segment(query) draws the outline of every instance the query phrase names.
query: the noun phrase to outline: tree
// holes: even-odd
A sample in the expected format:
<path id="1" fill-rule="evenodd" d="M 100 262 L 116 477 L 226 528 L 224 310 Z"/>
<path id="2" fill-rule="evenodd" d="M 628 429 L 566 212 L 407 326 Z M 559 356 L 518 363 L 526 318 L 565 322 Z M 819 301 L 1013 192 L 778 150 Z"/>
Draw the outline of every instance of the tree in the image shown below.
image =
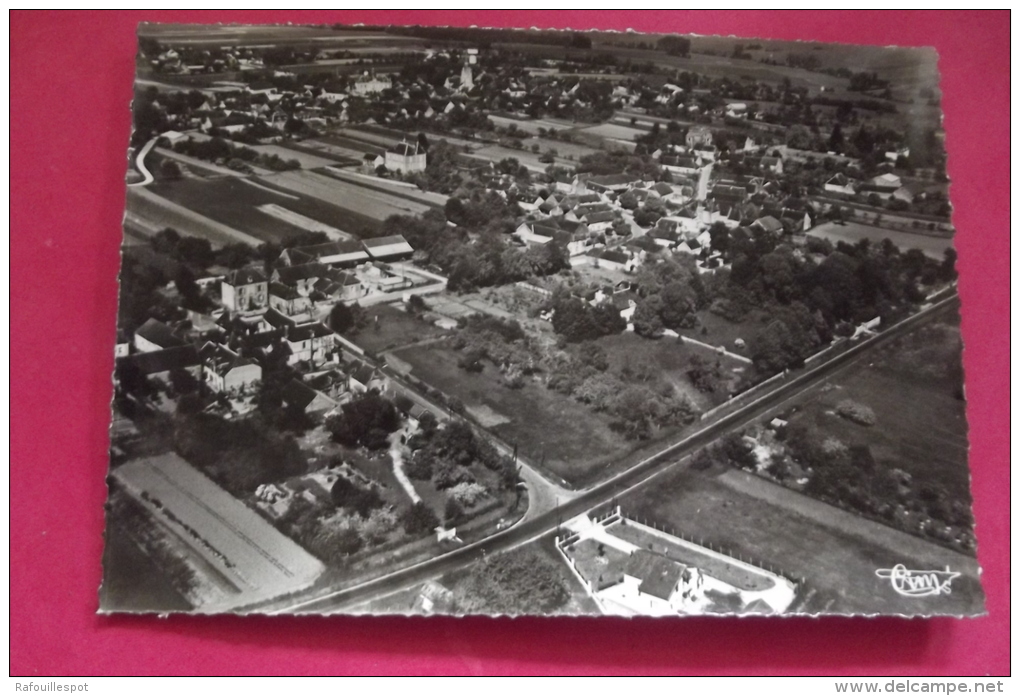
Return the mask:
<path id="1" fill-rule="evenodd" d="M 838 121 L 833 128 L 828 141 L 828 147 L 830 152 L 841 153 L 844 145 L 844 138 L 841 125 Z"/>
<path id="2" fill-rule="evenodd" d="M 445 506 L 444 517 L 444 523 L 449 526 L 455 523 L 463 514 L 463 510 L 461 506 L 453 496 L 448 498 Z"/>
<path id="3" fill-rule="evenodd" d="M 406 510 L 401 517 L 401 523 L 408 534 L 415 536 L 431 533 L 435 528 L 439 526 L 439 520 L 435 513 L 423 501 L 418 501 Z"/>
<path id="4" fill-rule="evenodd" d="M 348 446 L 363 446 L 373 449 L 384 449 L 387 445 L 387 434 L 396 431 L 400 424 L 400 418 L 392 402 L 375 393 L 368 392 L 341 406 L 341 414 L 333 416 L 327 421 L 326 426 L 334 440 Z"/>
<path id="5" fill-rule="evenodd" d="M 632 318 L 635 333 L 646 338 L 658 337 L 664 328 L 661 316 L 663 305 L 662 298 L 658 295 L 653 295 L 639 301 Z"/>
<path id="6" fill-rule="evenodd" d="M 181 178 L 183 174 L 181 169 L 178 163 L 168 159 L 163 161 L 160 167 L 160 173 L 164 179 L 172 180 L 176 180 Z"/>
<path id="7" fill-rule="evenodd" d="M 327 321 L 329 328 L 338 334 L 355 333 L 363 326 L 366 320 L 363 308 L 359 305 L 355 304 L 347 305 L 342 302 L 337 302 L 330 311 Z"/>
<path id="8" fill-rule="evenodd" d="M 351 510 L 363 518 L 369 516 L 373 510 L 383 506 L 383 500 L 373 485 L 363 488 L 356 486 L 343 476 L 340 476 L 333 485 L 330 491 L 331 500 L 337 507 Z"/>

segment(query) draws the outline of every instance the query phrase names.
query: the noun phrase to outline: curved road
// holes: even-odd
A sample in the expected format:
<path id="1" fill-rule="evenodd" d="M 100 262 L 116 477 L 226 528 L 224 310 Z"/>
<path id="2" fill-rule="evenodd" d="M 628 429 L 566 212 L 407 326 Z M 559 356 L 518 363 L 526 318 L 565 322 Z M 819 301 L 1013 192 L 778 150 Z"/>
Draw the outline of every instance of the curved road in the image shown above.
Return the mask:
<path id="1" fill-rule="evenodd" d="M 727 433 L 743 427 L 792 397 L 828 378 L 835 371 L 860 358 L 865 351 L 891 341 L 941 311 L 958 304 L 958 296 L 954 293 L 881 333 L 862 341 L 843 353 L 808 369 L 681 441 L 640 462 L 630 469 L 586 490 L 572 493 L 569 499 L 558 499 L 552 510 L 528 514 L 514 526 L 481 540 L 417 564 L 356 586 L 305 599 L 291 599 L 286 606 L 269 606 L 254 610 L 270 613 L 335 613 L 353 604 L 396 591 L 478 560 L 487 555 L 509 550 L 554 532 L 564 521 L 604 504 L 609 503 L 666 471 L 693 453 Z M 543 490 L 550 483 L 539 476 Z"/>

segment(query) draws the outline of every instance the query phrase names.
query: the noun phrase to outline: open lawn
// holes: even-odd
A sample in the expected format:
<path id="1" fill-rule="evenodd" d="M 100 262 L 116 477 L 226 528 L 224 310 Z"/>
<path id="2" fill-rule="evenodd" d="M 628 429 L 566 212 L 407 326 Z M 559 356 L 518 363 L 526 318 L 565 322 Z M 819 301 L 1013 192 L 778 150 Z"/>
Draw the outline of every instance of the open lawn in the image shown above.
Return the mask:
<path id="1" fill-rule="evenodd" d="M 520 454 L 529 461 L 548 469 L 568 480 L 578 481 L 600 473 L 635 446 L 610 429 L 608 418 L 567 397 L 532 382 L 519 389 L 510 389 L 499 384 L 499 371 L 488 363 L 482 373 L 468 373 L 457 366 L 458 352 L 436 344 L 396 351 L 397 357 L 411 365 L 415 377 L 453 397 L 460 399 L 468 408 L 484 406 L 508 420 L 491 430 L 509 444 L 518 444 Z"/>
<path id="2" fill-rule="evenodd" d="M 678 333 L 701 342 L 720 347 L 726 350 L 750 358 L 750 353 L 746 346 L 751 340 L 753 336 L 767 324 L 768 318 L 763 312 L 753 311 L 746 316 L 740 323 L 733 322 L 707 310 L 698 313 L 699 326 L 689 329 L 680 329 Z M 745 343 L 745 348 L 738 348 L 735 343 L 736 339 L 742 339 Z M 707 333 L 703 333 L 703 328 L 707 328 Z"/>
<path id="3" fill-rule="evenodd" d="M 834 244 L 840 241 L 855 244 L 862 239 L 868 239 L 874 244 L 880 243 L 885 239 L 889 239 L 902 251 L 916 248 L 924 252 L 927 256 L 941 260 L 946 250 L 954 245 L 951 238 L 933 236 L 871 226 L 855 222 L 842 223 L 826 222 L 812 229 L 806 233 L 810 236 L 827 239 Z"/>
<path id="4" fill-rule="evenodd" d="M 539 129 L 552 130 L 559 131 L 574 128 L 577 124 L 572 122 L 552 119 L 523 119 L 504 116 L 490 115 L 488 117 L 495 125 L 502 127 L 508 127 L 513 124 L 518 130 L 531 134 L 538 134 Z"/>
<path id="5" fill-rule="evenodd" d="M 887 614 L 962 613 L 980 610 L 983 605 L 976 562 L 971 558 L 830 507 L 742 472 L 722 468 L 701 472 L 678 468 L 663 475 L 620 501 L 625 514 L 669 527 L 728 553 L 771 565 L 779 574 L 792 580 L 804 579 L 804 585 L 792 610 L 806 612 Z M 953 581 L 952 593 L 923 599 L 895 594 L 888 579 L 876 577 L 875 570 L 891 568 L 899 562 L 912 569 L 942 569 L 947 566 L 963 575 Z M 800 499 L 821 511 L 811 517 L 784 503 L 784 496 Z M 734 482 L 748 479 L 780 496 L 754 495 Z"/>
<path id="6" fill-rule="evenodd" d="M 417 318 L 391 305 L 380 304 L 365 308 L 369 324 L 357 334 L 350 339 L 359 346 L 370 352 L 379 353 L 437 337 L 449 335 L 449 332 L 439 328 L 429 321 Z"/>

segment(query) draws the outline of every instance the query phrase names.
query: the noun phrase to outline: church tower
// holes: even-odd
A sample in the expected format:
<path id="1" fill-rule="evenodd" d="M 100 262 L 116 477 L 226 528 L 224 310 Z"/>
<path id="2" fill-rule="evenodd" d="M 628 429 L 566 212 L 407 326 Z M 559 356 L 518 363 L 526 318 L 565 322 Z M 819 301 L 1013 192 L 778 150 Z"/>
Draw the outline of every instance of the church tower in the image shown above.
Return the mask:
<path id="1" fill-rule="evenodd" d="M 463 57 L 463 64 L 460 81 L 462 89 L 466 91 L 474 88 L 473 73 L 473 66 L 477 64 L 478 53 L 478 49 L 471 48 L 467 50 Z"/>

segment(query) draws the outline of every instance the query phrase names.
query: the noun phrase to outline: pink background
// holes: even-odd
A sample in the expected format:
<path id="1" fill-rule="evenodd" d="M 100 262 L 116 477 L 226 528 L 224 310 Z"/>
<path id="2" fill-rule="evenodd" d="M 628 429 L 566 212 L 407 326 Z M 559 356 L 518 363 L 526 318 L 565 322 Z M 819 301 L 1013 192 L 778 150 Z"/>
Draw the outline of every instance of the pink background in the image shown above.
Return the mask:
<path id="1" fill-rule="evenodd" d="M 1009 570 L 1009 13 L 818 12 L 497 12 L 445 13 L 407 12 L 294 13 L 291 12 L 11 13 L 11 476 L 10 669 L 12 674 L 271 674 L 440 673 L 549 674 L 662 673 L 685 674 L 1008 674 Z M 971 620 L 832 619 L 695 619 L 691 620 L 362 618 L 96 617 L 101 553 L 118 267 L 136 22 L 372 22 L 666 31 L 891 45 L 934 45 L 939 52 L 959 259 L 974 496 L 989 616 Z"/>

